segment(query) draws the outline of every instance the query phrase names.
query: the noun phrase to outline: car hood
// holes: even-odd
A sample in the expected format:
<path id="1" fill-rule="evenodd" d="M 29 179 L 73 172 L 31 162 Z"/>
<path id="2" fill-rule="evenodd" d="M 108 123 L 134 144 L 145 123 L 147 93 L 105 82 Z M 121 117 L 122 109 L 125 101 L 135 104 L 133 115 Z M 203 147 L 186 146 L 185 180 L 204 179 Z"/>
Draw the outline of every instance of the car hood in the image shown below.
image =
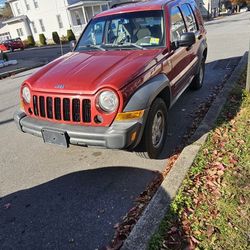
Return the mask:
<path id="1" fill-rule="evenodd" d="M 158 61 L 157 56 L 161 50 L 157 49 L 152 50 L 136 50 L 102 51 L 80 52 L 71 52 L 59 58 L 45 66 L 30 77 L 26 82 L 31 86 L 32 90 L 36 91 L 64 93 L 91 94 L 96 93 L 99 89 L 108 87 L 117 90 L 119 90 L 138 76 L 149 69 Z"/>

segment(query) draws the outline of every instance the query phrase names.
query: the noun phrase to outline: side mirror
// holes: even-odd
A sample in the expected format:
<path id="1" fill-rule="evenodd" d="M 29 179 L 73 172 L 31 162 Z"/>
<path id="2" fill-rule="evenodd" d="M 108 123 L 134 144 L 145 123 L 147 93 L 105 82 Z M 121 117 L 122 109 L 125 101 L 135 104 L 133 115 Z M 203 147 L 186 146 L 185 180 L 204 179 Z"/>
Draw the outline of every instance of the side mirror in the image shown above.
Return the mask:
<path id="1" fill-rule="evenodd" d="M 70 41 L 70 47 L 71 51 L 73 51 L 76 45 L 76 41 L 75 40 L 71 40 L 73 41 Z"/>
<path id="2" fill-rule="evenodd" d="M 196 41 L 195 34 L 192 32 L 185 32 L 187 33 L 183 33 L 178 41 L 178 46 L 181 47 L 188 47 L 192 46 L 195 42 Z"/>

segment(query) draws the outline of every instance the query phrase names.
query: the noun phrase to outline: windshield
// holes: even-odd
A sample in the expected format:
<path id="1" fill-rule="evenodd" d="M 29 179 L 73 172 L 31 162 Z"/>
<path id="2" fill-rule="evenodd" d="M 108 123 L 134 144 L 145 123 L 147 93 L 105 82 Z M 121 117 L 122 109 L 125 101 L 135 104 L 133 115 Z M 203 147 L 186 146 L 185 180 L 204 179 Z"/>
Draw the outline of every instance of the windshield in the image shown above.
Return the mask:
<path id="1" fill-rule="evenodd" d="M 123 48 L 127 49 L 131 48 L 136 49 L 147 49 L 145 48 L 164 46 L 164 33 L 163 16 L 162 11 L 146 11 L 142 12 L 126 13 L 102 17 L 94 19 L 89 23 L 80 40 L 75 50 L 77 51 L 86 50 L 94 50 L 99 49 L 103 50 L 119 48 Z"/>

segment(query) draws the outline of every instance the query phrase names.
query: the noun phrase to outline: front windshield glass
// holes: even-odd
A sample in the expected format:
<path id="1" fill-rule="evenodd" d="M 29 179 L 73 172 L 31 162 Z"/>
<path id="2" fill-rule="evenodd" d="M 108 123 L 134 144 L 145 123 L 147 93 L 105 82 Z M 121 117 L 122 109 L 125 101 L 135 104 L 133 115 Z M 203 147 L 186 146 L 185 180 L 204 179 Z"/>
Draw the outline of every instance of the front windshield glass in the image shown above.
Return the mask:
<path id="1" fill-rule="evenodd" d="M 130 49 L 128 48 L 139 49 L 147 49 L 145 48 L 164 46 L 164 33 L 163 16 L 162 11 L 158 11 L 146 11 L 142 12 L 126 13 L 102 17 L 94 19 L 89 23 L 80 40 L 75 50 L 77 51 L 86 50 L 94 50 L 99 49 L 103 50 L 121 48 Z"/>

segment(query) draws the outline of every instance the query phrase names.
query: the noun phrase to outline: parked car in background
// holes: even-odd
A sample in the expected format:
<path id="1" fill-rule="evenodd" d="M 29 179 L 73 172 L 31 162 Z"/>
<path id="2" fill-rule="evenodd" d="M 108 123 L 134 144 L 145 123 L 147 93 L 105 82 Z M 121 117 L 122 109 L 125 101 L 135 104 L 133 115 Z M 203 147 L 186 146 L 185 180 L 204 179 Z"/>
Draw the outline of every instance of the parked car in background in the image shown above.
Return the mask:
<path id="1" fill-rule="evenodd" d="M 248 11 L 248 7 L 244 7 L 240 9 L 240 12 L 247 12 Z"/>
<path id="2" fill-rule="evenodd" d="M 42 137 L 44 142 L 56 144 L 67 147 L 71 144 L 83 146 L 94 146 L 115 149 L 138 149 L 141 156 L 152 158 L 158 158 L 163 149 L 167 135 L 168 111 L 187 88 L 200 89 L 203 84 L 207 52 L 206 33 L 200 12 L 194 0 L 152 0 L 116 7 L 96 15 L 88 24 L 73 51 L 59 58 L 47 65 L 25 80 L 21 87 L 20 93 L 21 101 L 21 109 L 15 113 L 14 118 L 19 129 L 23 132 Z"/>
<path id="3" fill-rule="evenodd" d="M 25 46 L 24 45 L 21 39 L 19 38 L 15 38 L 17 39 L 10 39 L 5 41 L 0 44 L 0 50 L 5 51 L 9 51 L 7 50 L 13 51 L 17 49 L 19 49 L 23 50 Z"/>

